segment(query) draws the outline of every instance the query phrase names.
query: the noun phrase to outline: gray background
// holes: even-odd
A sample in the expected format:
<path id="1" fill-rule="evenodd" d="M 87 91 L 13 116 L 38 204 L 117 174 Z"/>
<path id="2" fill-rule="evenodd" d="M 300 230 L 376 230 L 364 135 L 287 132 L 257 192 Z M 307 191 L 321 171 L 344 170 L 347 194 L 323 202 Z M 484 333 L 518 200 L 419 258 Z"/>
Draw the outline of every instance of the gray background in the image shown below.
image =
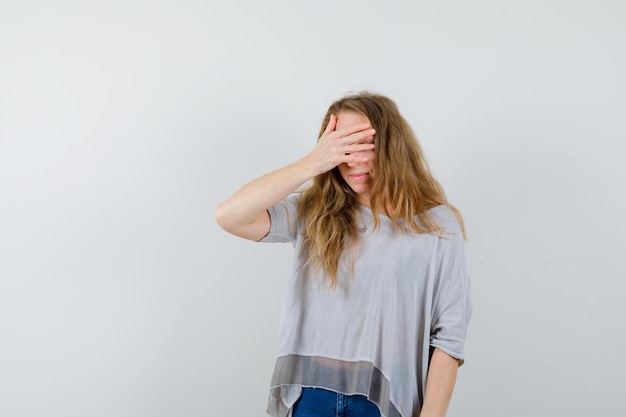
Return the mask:
<path id="1" fill-rule="evenodd" d="M 452 201 L 465 215 L 469 236 L 468 249 L 476 308 L 467 345 L 467 362 L 460 373 L 449 416 L 603 416 L 620 414 L 626 342 L 622 320 L 626 315 L 624 250 L 626 102 L 626 5 L 622 0 L 432 1 L 92 1 L 0 1 L 0 416 L 264 416 L 283 292 L 291 254 L 290 245 L 263 245 L 236 239 L 219 230 L 213 220 L 213 208 L 247 180 L 298 159 L 312 149 L 326 106 L 347 92 L 369 89 L 391 95 L 414 127 L 434 169 Z"/>

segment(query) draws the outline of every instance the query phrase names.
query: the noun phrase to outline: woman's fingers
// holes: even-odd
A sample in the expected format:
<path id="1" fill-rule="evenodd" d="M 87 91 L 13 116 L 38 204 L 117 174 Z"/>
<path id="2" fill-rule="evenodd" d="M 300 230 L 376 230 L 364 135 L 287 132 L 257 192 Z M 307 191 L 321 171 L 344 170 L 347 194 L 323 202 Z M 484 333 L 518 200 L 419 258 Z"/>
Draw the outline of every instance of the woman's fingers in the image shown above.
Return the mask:
<path id="1" fill-rule="evenodd" d="M 338 144 L 344 153 L 350 153 L 369 150 L 374 149 L 375 145 L 374 133 L 375 133 L 374 129 L 370 129 L 355 133 L 340 139 Z"/>
<path id="2" fill-rule="evenodd" d="M 337 120 L 337 116 L 331 113 L 329 121 L 320 139 L 324 138 L 335 139 L 347 139 L 342 142 L 349 142 L 348 138 L 352 138 L 352 140 L 357 140 L 362 137 L 372 136 L 375 132 L 368 123 L 361 123 L 350 126 L 341 130 L 336 130 Z"/>
<path id="3" fill-rule="evenodd" d="M 316 147 L 309 156 L 316 164 L 320 173 L 328 171 L 342 163 L 351 163 L 368 161 L 361 152 L 368 151 L 374 149 L 374 140 L 375 130 L 367 123 L 361 123 L 345 127 L 341 130 L 335 130 L 337 125 L 337 116 L 331 114 L 329 121 L 322 135 L 319 139 Z"/>
<path id="4" fill-rule="evenodd" d="M 324 135 L 328 135 L 329 134 L 333 131 L 335 130 L 337 118 L 334 114 L 331 114 L 330 117 L 329 121 L 324 132 Z"/>
<path id="5" fill-rule="evenodd" d="M 334 132 L 337 138 L 341 138 L 346 139 L 351 138 L 355 140 L 359 138 L 363 138 L 368 136 L 372 136 L 375 134 L 375 130 L 367 123 L 355 125 L 345 129 Z"/>
<path id="6" fill-rule="evenodd" d="M 375 148 L 375 144 L 372 142 L 363 142 L 359 143 L 352 143 L 346 146 L 345 148 L 345 152 L 343 153 L 352 153 L 365 151 L 370 150 Z"/>
<path id="7" fill-rule="evenodd" d="M 335 143 L 336 145 L 335 149 L 341 154 L 348 155 L 352 153 L 370 150 L 375 148 L 374 139 L 375 130 L 369 127 L 367 129 L 358 131 L 342 137 L 337 138 Z M 352 159 L 350 162 L 354 162 Z M 341 162 L 347 162 L 346 160 Z"/>
<path id="8" fill-rule="evenodd" d="M 375 131 L 372 127 L 368 129 L 364 130 L 347 135 L 342 138 L 342 142 L 346 144 L 357 143 L 362 143 L 367 141 L 371 141 L 374 139 Z"/>

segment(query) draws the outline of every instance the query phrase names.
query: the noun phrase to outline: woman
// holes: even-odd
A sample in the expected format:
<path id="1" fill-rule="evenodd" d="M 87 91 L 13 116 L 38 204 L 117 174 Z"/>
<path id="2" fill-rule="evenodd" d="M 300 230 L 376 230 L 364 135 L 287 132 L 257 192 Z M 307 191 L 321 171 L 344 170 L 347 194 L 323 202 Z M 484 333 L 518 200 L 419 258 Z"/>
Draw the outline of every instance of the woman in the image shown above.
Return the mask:
<path id="1" fill-rule="evenodd" d="M 464 362 L 463 347 L 471 311 L 470 285 L 465 261 L 463 220 L 457 210 L 448 204 L 443 189 L 430 172 L 414 133 L 392 100 L 379 94 L 362 93 L 344 97 L 330 106 L 324 119 L 317 146 L 302 159 L 250 182 L 217 207 L 216 220 L 223 229 L 242 238 L 267 242 L 293 242 L 295 257 L 285 299 L 268 412 L 273 417 L 377 416 L 390 417 L 444 416 L 450 400 L 459 366 Z M 312 179 L 312 184 L 302 190 L 302 185 Z"/>

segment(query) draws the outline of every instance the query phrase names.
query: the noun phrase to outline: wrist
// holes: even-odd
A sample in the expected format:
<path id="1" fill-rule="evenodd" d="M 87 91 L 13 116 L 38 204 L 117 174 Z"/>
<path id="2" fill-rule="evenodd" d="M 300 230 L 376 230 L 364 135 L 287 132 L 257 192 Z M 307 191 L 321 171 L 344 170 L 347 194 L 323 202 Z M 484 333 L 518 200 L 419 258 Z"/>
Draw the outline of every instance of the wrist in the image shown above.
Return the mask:
<path id="1" fill-rule="evenodd" d="M 304 177 L 304 182 L 309 180 L 324 172 L 311 154 L 308 154 L 296 162 L 295 165 L 297 166 L 298 172 L 302 173 Z"/>

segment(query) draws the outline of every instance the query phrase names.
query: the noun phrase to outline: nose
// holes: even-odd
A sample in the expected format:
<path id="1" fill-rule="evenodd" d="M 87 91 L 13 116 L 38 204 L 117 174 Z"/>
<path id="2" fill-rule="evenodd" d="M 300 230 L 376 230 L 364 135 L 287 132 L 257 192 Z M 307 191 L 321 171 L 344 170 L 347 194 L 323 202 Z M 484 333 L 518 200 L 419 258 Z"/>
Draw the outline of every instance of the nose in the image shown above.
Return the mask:
<path id="1" fill-rule="evenodd" d="M 363 162 L 358 162 L 358 161 L 356 162 L 349 162 L 348 161 L 347 166 L 351 167 L 356 166 L 363 164 Z M 365 155 L 361 152 L 353 152 L 349 155 L 353 155 L 358 157 L 362 157 Z"/>

